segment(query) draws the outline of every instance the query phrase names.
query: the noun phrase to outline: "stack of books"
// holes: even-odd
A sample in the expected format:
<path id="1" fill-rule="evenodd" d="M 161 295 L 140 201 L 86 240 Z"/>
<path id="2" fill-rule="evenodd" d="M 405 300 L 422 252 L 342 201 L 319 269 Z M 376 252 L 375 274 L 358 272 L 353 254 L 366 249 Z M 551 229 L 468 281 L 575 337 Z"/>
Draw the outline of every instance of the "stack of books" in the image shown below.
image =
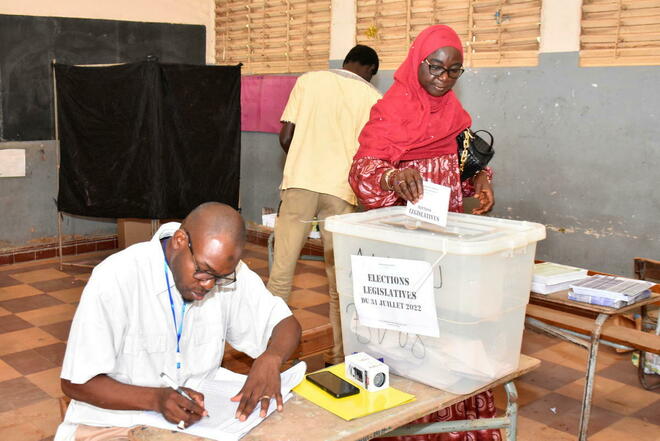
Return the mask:
<path id="1" fill-rule="evenodd" d="M 591 304 L 616 308 L 620 308 L 624 306 L 630 305 L 640 300 L 647 298 L 651 295 L 650 289 L 655 283 L 612 276 L 594 275 L 571 284 L 568 294 L 568 299 Z"/>
<path id="2" fill-rule="evenodd" d="M 547 294 L 568 289 L 571 284 L 587 277 L 587 270 L 570 266 L 557 264 L 551 262 L 536 263 L 534 267 L 531 291 L 541 294 Z"/>

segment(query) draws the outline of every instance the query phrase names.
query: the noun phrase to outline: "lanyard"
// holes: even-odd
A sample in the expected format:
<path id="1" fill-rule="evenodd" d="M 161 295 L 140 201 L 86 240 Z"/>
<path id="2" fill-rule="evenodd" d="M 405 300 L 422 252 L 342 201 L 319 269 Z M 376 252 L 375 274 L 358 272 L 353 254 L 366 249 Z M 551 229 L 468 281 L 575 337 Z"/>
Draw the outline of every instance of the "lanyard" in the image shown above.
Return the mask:
<path id="1" fill-rule="evenodd" d="M 187 305 L 185 301 L 182 302 L 181 317 L 181 322 L 177 325 L 173 299 L 171 292 L 169 281 L 167 261 L 165 259 L 164 266 L 166 280 L 169 298 L 175 330 L 177 335 L 176 356 L 176 366 L 178 370 L 181 366 L 181 360 L 182 358 L 180 350 L 180 340 L 182 333 L 182 329 Z"/>

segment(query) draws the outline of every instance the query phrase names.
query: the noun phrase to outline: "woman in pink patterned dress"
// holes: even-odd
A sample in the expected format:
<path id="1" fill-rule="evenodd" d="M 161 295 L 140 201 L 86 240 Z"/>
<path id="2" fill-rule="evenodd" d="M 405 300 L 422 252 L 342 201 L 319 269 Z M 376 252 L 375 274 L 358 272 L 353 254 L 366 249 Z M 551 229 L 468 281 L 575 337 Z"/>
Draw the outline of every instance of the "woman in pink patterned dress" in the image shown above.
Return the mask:
<path id="1" fill-rule="evenodd" d="M 457 152 L 456 136 L 471 125 L 471 119 L 451 89 L 462 73 L 463 53 L 459 36 L 450 28 L 442 24 L 426 28 L 415 40 L 404 62 L 394 74 L 394 84 L 372 109 L 370 119 L 359 136 L 360 148 L 355 156 L 349 176 L 349 183 L 363 206 L 370 209 L 403 204 L 407 201 L 417 202 L 423 193 L 422 181 L 428 180 L 451 188 L 449 211 L 463 212 L 463 196 L 473 196 L 479 199 L 479 206 L 473 210 L 473 214 L 482 214 L 490 211 L 494 203 L 490 169 L 484 169 L 465 182 L 461 182 Z M 492 391 L 487 391 L 415 421 L 419 423 L 494 417 L 496 413 Z M 502 438 L 499 430 L 476 431 L 402 437 L 398 440 L 453 441 L 498 441 Z"/>

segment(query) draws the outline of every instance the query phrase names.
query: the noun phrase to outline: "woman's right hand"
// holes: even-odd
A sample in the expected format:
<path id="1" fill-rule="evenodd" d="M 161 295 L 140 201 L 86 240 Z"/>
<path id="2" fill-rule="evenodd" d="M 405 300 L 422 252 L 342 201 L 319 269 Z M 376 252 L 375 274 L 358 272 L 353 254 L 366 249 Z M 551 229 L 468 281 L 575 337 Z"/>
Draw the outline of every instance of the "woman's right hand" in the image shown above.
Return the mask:
<path id="1" fill-rule="evenodd" d="M 392 189 L 401 199 L 415 203 L 423 197 L 423 180 L 418 170 L 414 168 L 402 168 L 404 169 L 397 170 L 392 178 Z"/>

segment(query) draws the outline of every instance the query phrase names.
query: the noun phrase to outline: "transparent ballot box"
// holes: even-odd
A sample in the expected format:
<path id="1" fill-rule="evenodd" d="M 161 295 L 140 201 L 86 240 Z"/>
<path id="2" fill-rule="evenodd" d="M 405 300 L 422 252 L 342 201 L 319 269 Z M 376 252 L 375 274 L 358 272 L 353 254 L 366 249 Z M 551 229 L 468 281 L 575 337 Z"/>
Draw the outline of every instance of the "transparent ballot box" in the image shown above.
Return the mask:
<path id="1" fill-rule="evenodd" d="M 528 302 L 537 241 L 545 239 L 545 226 L 536 223 L 454 213 L 449 213 L 446 228 L 405 217 L 405 207 L 391 207 L 360 213 L 334 216 L 326 220 L 326 228 L 333 233 L 337 286 L 340 303 L 344 350 L 346 354 L 365 352 L 376 358 L 382 358 L 394 373 L 457 394 L 469 393 L 515 370 L 518 364 L 526 306 Z M 351 255 L 369 256 L 429 262 L 430 268 L 427 279 L 431 279 L 439 337 L 434 337 L 384 328 L 368 327 L 361 323 L 355 307 Z"/>

